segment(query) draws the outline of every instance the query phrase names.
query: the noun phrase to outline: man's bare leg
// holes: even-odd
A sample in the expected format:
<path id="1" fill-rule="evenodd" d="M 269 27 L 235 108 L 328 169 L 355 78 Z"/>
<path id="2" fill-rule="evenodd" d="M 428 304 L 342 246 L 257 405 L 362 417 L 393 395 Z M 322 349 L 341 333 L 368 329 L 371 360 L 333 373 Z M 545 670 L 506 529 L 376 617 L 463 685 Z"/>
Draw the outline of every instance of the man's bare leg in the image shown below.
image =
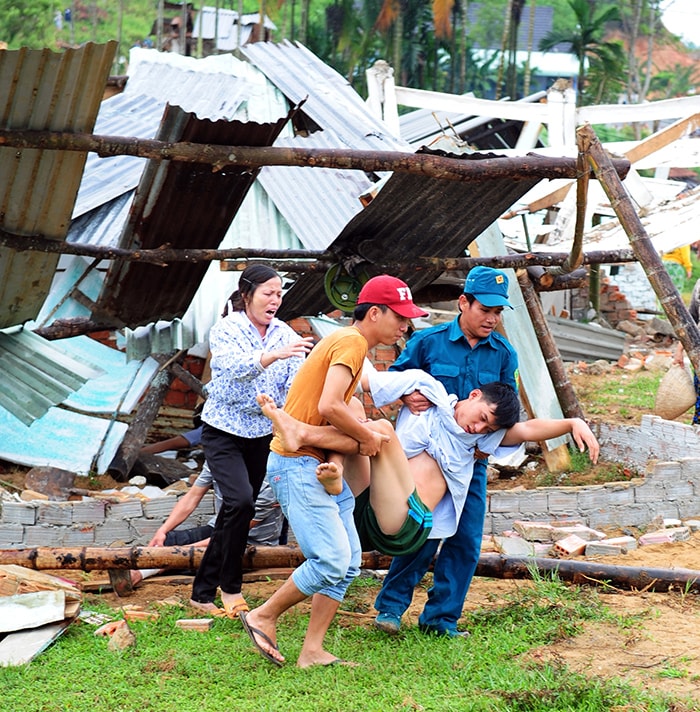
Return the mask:
<path id="1" fill-rule="evenodd" d="M 297 663 L 297 667 L 304 668 L 316 665 L 328 665 L 338 662 L 338 658 L 323 648 L 325 636 L 339 606 L 339 602 L 317 592 L 312 599 L 311 613 L 305 639 Z"/>
<path id="2" fill-rule="evenodd" d="M 295 585 L 293 580 L 290 576 L 285 582 L 265 603 L 246 614 L 246 622 L 249 627 L 265 634 L 273 642 L 274 648 L 261 636 L 253 632 L 256 644 L 263 650 L 282 663 L 285 659 L 277 648 L 277 622 L 281 614 L 296 604 L 307 598 Z"/>

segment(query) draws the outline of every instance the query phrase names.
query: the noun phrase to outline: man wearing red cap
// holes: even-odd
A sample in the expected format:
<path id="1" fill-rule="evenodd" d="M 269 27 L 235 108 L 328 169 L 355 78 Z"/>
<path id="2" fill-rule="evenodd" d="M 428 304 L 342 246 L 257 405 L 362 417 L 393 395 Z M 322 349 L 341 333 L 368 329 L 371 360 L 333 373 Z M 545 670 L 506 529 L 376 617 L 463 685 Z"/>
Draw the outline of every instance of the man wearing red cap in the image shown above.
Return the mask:
<path id="1" fill-rule="evenodd" d="M 323 449 L 304 446 L 293 452 L 286 452 L 279 436 L 272 441 L 267 471 L 267 478 L 305 557 L 304 561 L 266 603 L 248 613 L 240 614 L 241 622 L 256 648 L 270 662 L 280 665 L 285 661 L 277 646 L 276 623 L 282 613 L 309 596 L 313 596 L 309 625 L 297 663 L 298 667 L 337 664 L 341 661 L 323 648 L 325 635 L 351 581 L 360 573 L 361 547 L 353 520 L 354 498 L 344 481 L 339 483 L 340 494 L 330 495 L 315 474 L 319 464 L 327 459 Z M 337 330 L 316 344 L 292 382 L 283 410 L 300 422 L 315 425 L 331 424 L 357 442 L 359 455 L 375 456 L 389 437 L 363 424 L 349 405 L 361 377 L 364 361 L 369 349 L 379 344 L 392 345 L 406 333 L 409 319 L 428 315 L 413 303 L 410 288 L 402 281 L 386 274 L 369 279 L 359 294 L 352 325 Z"/>
<path id="2" fill-rule="evenodd" d="M 440 381 L 448 391 L 462 400 L 472 391 L 491 381 L 505 382 L 517 389 L 517 354 L 507 340 L 494 330 L 500 324 L 503 308 L 512 308 L 508 296 L 508 277 L 503 271 L 478 265 L 468 272 L 463 293 L 458 299 L 459 316 L 452 321 L 415 332 L 390 370 L 422 369 Z M 418 552 L 394 558 L 375 603 L 378 614 L 374 625 L 390 634 L 398 633 L 401 623 L 401 617 L 410 605 L 415 587 L 427 571 L 437 552 L 433 573 L 433 584 L 428 593 L 428 600 L 419 618 L 419 629 L 424 632 L 454 637 L 467 634 L 457 631 L 457 622 L 461 615 L 465 598 L 479 559 L 486 506 L 486 459 L 477 459 L 456 533 L 443 541 L 438 553 L 439 539 L 429 539 Z M 432 403 L 417 391 L 402 399 L 414 414 L 426 410 Z"/>

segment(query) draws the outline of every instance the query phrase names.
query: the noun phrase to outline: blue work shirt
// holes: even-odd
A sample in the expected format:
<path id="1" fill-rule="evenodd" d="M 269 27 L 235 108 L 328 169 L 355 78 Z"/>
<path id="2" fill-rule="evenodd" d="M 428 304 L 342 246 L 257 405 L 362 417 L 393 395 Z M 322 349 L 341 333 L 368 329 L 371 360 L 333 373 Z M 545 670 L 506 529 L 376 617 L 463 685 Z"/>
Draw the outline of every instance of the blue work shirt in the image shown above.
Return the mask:
<path id="1" fill-rule="evenodd" d="M 518 359 L 515 350 L 505 338 L 494 331 L 488 337 L 481 339 L 472 348 L 459 326 L 459 316 L 454 320 L 415 332 L 408 341 L 406 346 L 389 370 L 401 371 L 414 368 L 421 369 L 429 373 L 444 385 L 448 393 L 453 393 L 460 399 L 467 398 L 471 391 L 487 383 L 498 381 L 508 383 L 517 390 Z"/>

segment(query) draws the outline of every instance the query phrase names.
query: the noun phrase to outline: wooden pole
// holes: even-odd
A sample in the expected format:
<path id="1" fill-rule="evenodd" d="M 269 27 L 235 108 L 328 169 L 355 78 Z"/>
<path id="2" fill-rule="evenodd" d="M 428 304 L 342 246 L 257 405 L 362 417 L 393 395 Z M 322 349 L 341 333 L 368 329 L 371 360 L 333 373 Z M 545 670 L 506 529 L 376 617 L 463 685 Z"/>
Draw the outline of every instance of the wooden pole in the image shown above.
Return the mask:
<path id="1" fill-rule="evenodd" d="M 645 272 L 677 336 L 685 349 L 696 373 L 700 373 L 700 331 L 690 315 L 681 297 L 666 270 L 659 255 L 644 228 L 635 210 L 634 205 L 616 173 L 608 156 L 591 127 L 586 124 L 578 129 L 579 144 L 585 147 L 589 162 L 593 169 L 630 241 L 631 248 Z"/>
<path id="2" fill-rule="evenodd" d="M 155 568 L 164 569 L 197 569 L 206 548 L 190 546 L 155 547 L 94 547 L 64 548 L 42 547 L 7 550 L 0 550 L 0 565 L 17 565 L 36 570 L 66 569 L 83 571 Z M 294 568 L 305 560 L 299 548 L 288 546 L 249 546 L 244 554 L 243 565 L 244 570 L 272 568 Z M 362 556 L 362 568 L 387 569 L 391 562 L 391 557 L 377 552 L 364 552 Z"/>
<path id="3" fill-rule="evenodd" d="M 535 156 L 465 159 L 396 151 L 365 151 L 349 149 L 313 149 L 282 147 L 250 147 L 217 145 L 186 142 L 169 143 L 156 140 L 117 136 L 105 136 L 77 133 L 1 129 L 0 134 L 0 146 L 31 149 L 94 152 L 101 156 L 129 155 L 158 160 L 170 160 L 211 165 L 214 171 L 230 166 L 257 168 L 264 166 L 294 166 L 361 170 L 371 172 L 391 171 L 412 173 L 447 180 L 479 182 L 486 179 L 530 180 L 535 177 L 551 179 L 560 178 L 577 178 L 576 158 Z M 612 162 L 623 179 L 631 166 L 627 159 L 617 159 Z"/>
<path id="4" fill-rule="evenodd" d="M 514 579 L 533 578 L 533 574 L 551 573 L 563 580 L 580 585 L 594 585 L 609 588 L 618 588 L 662 592 L 675 588 L 681 591 L 700 591 L 700 571 L 680 568 L 666 569 L 610 565 L 594 562 L 536 557 L 508 557 L 497 554 L 482 554 L 477 565 L 476 575 L 495 578 Z"/>
<path id="5" fill-rule="evenodd" d="M 570 418 L 574 417 L 583 418 L 584 416 L 572 386 L 568 378 L 558 349 L 549 329 L 542 306 L 526 270 L 518 270 L 516 274 L 523 298 L 544 357 L 545 363 L 551 377 L 555 391 L 565 417 Z"/>
<path id="6" fill-rule="evenodd" d="M 107 468 L 107 472 L 118 482 L 126 482 L 144 444 L 149 431 L 168 392 L 174 376 L 170 369 L 163 366 L 153 379 L 145 396 L 141 401 L 126 433 L 113 459 Z"/>
<path id="7" fill-rule="evenodd" d="M 542 573 L 551 573 L 563 580 L 577 584 L 650 591 L 667 591 L 675 587 L 684 591 L 700 591 L 700 571 L 681 568 L 663 569 L 612 565 L 595 562 L 538 557 L 509 557 L 498 554 L 481 554 L 476 571 L 477 576 L 506 579 L 526 579 Z M 30 548 L 24 549 L 0 550 L 0 565 L 17 565 L 36 570 L 96 570 L 154 568 L 169 569 L 197 569 L 204 552 L 204 547 L 133 547 Z M 243 570 L 278 568 L 295 568 L 305 559 L 298 548 L 289 546 L 261 547 L 248 547 L 243 560 Z M 362 568 L 380 570 L 389 568 L 392 557 L 373 551 L 362 553 Z"/>
<path id="8" fill-rule="evenodd" d="M 151 249 L 129 249 L 89 244 L 73 243 L 47 238 L 41 235 L 19 235 L 0 229 L 0 245 L 19 251 L 25 250 L 86 256 L 101 260 L 130 261 L 157 264 L 164 267 L 171 262 L 200 262 L 222 260 L 221 271 L 242 271 L 253 261 L 263 261 L 273 267 L 288 272 L 324 272 L 342 258 L 331 252 L 306 250 L 280 250 L 249 248 L 217 249 L 173 249 L 167 246 Z M 426 256 L 414 258 L 410 266 L 413 270 L 467 271 L 477 265 L 515 269 L 533 266 L 554 266 L 563 264 L 569 256 L 566 252 L 530 252 L 489 257 L 470 257 L 446 258 Z M 631 249 L 592 251 L 583 255 L 583 264 L 603 264 L 633 262 L 638 260 Z M 375 262 L 375 267 L 393 271 L 399 267 L 405 270 L 406 264 L 389 262 L 383 263 Z"/>

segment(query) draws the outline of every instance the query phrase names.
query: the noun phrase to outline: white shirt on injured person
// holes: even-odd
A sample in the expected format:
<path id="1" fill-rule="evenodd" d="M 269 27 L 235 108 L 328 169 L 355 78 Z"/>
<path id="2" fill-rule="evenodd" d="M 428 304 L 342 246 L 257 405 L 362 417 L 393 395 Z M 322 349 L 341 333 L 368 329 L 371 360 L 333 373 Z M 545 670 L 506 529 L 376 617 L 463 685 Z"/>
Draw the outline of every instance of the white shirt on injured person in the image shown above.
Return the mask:
<path id="1" fill-rule="evenodd" d="M 429 374 L 419 369 L 410 369 L 398 372 L 390 371 L 377 371 L 369 367 L 365 372 L 369 377 L 370 390 L 374 403 L 378 407 L 394 402 L 403 395 L 418 390 L 436 405 L 418 415 L 412 414 L 407 407 L 400 408 L 396 423 L 396 432 L 408 459 L 426 451 L 439 465 L 445 478 L 448 490 L 433 512 L 433 526 L 429 539 L 446 538 L 455 533 L 465 502 L 473 471 L 475 447 L 488 455 L 505 456 L 517 450 L 519 446 L 500 446 L 507 429 L 500 429 L 495 432 L 475 435 L 467 433 L 456 422 L 453 411 L 458 397 L 448 393 L 442 384 Z"/>

